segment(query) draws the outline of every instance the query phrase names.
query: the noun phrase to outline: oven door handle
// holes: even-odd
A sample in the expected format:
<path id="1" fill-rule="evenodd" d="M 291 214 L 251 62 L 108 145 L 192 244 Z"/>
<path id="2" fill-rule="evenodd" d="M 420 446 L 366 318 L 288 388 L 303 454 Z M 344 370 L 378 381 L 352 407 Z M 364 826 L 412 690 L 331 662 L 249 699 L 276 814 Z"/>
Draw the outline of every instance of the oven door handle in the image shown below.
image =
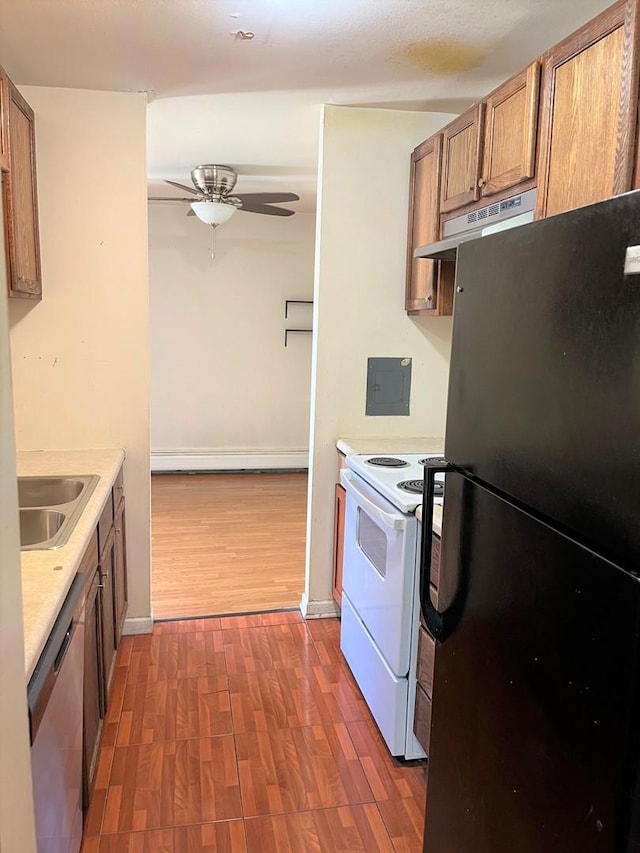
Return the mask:
<path id="1" fill-rule="evenodd" d="M 351 494 L 360 506 L 365 509 L 368 515 L 385 526 L 394 530 L 405 530 L 407 522 L 403 516 L 390 514 L 386 512 L 369 498 L 356 484 L 354 476 L 351 472 L 345 469 L 341 469 L 340 474 L 340 479 L 347 492 Z"/>

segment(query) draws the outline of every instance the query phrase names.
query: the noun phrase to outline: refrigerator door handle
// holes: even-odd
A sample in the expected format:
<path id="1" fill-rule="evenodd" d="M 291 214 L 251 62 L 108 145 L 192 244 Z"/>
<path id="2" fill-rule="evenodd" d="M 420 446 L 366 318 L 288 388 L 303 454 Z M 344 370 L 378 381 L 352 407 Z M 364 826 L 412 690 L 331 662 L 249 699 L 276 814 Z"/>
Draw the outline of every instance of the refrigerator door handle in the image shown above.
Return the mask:
<path id="1" fill-rule="evenodd" d="M 437 462 L 429 463 L 427 460 L 424 464 L 424 478 L 420 566 L 420 600 L 423 619 L 430 633 L 439 641 L 443 641 L 447 636 L 445 615 L 437 610 L 431 600 L 430 589 L 432 541 L 433 533 L 431 520 L 433 516 L 435 484 L 435 474 L 455 471 L 454 466 L 449 463 L 444 464 Z"/>

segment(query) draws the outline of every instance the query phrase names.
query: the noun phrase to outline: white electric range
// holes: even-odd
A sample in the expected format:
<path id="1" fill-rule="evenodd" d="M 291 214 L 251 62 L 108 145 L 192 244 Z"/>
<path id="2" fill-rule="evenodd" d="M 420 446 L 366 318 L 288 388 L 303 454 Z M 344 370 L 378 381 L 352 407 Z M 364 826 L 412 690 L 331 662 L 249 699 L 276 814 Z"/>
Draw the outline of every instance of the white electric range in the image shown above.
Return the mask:
<path id="1" fill-rule="evenodd" d="M 425 755 L 413 733 L 419 617 L 419 536 L 415 510 L 421 503 L 425 460 L 446 462 L 441 455 L 426 454 L 395 454 L 391 456 L 349 455 L 339 477 L 346 491 L 346 507 L 344 540 L 341 648 L 392 755 L 408 759 L 421 758 Z M 442 503 L 444 495 L 444 473 L 437 476 L 435 502 Z"/>

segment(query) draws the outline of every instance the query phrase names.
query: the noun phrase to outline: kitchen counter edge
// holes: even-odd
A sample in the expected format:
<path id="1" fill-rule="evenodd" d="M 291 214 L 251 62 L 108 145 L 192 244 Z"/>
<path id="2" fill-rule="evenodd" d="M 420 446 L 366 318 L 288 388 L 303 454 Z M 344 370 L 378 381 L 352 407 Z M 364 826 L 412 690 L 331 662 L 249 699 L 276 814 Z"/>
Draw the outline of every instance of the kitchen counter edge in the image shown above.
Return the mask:
<path id="1" fill-rule="evenodd" d="M 125 457 L 124 449 L 117 448 L 57 451 L 18 451 L 17 456 L 17 476 L 66 476 L 95 474 L 100 478 L 66 544 L 55 550 L 21 551 L 23 627 L 25 650 L 25 670 L 27 682 L 31 677 L 79 566 L 91 536 L 95 529 Z"/>
<path id="2" fill-rule="evenodd" d="M 402 437 L 392 436 L 379 437 L 371 436 L 364 437 L 348 436 L 338 438 L 336 444 L 337 450 L 346 455 L 368 454 L 437 453 L 443 453 L 444 438 L 431 436 Z"/>

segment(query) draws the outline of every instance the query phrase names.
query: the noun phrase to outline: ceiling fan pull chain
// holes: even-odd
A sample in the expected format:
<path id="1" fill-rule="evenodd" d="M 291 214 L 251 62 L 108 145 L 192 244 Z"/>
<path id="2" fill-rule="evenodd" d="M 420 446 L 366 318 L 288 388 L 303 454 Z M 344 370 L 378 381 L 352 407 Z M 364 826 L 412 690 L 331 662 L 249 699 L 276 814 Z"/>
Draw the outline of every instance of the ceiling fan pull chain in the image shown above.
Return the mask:
<path id="1" fill-rule="evenodd" d="M 212 261 L 215 260 L 216 248 L 216 225 L 212 223 L 211 229 L 212 227 L 212 233 L 211 254 L 210 252 Z"/>

